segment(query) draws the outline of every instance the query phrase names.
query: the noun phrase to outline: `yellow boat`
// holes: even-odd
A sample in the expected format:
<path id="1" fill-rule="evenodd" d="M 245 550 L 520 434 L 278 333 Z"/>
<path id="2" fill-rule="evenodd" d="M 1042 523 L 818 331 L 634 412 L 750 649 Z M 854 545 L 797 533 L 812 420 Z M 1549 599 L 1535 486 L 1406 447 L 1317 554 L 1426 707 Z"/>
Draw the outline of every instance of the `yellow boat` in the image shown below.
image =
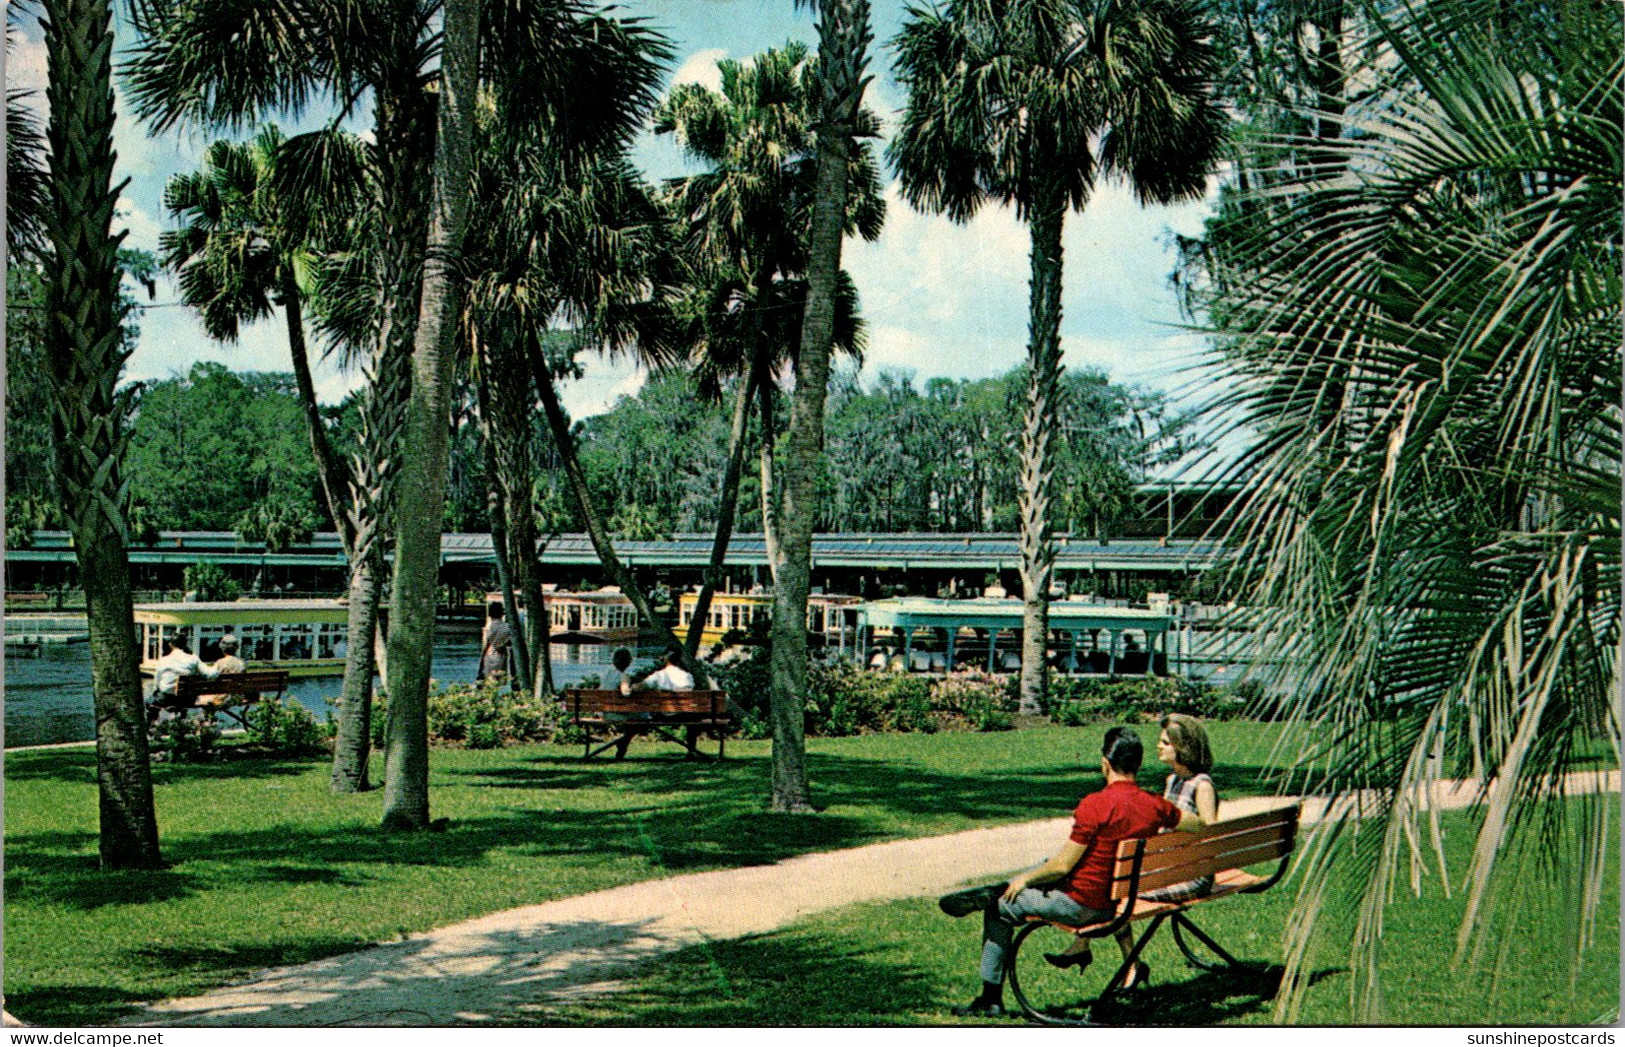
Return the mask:
<path id="1" fill-rule="evenodd" d="M 730 631 L 749 632 L 758 616 L 770 616 L 773 597 L 770 592 L 714 592 L 702 634 L 702 643 L 707 646 L 717 643 Z M 862 603 L 861 598 L 849 595 L 814 593 L 808 597 L 807 626 L 811 640 L 832 645 L 840 643 L 855 627 L 855 619 L 849 622 L 847 616 Z M 697 605 L 698 592 L 691 591 L 680 594 L 678 636 L 685 636 Z"/>
<path id="2" fill-rule="evenodd" d="M 229 632 L 239 639 L 239 655 L 250 669 L 284 669 L 294 677 L 342 675 L 348 647 L 346 602 L 338 600 L 246 600 L 226 602 L 139 604 L 134 607 L 134 622 L 140 631 L 143 659 L 139 668 L 143 674 L 154 675 L 167 638 L 182 630 L 193 642 L 192 650 L 203 662 L 212 662 L 220 656 L 218 640 Z"/>

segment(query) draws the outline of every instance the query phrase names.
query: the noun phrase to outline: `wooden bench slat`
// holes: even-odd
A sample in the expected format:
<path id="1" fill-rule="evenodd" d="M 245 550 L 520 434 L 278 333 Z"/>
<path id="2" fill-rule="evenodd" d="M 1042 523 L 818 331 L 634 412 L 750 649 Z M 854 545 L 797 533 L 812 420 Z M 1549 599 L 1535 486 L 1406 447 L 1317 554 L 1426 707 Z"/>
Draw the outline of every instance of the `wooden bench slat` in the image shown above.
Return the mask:
<path id="1" fill-rule="evenodd" d="M 1288 823 L 1261 826 L 1239 833 L 1213 837 L 1205 837 L 1192 832 L 1181 831 L 1171 832 L 1155 838 L 1159 842 L 1169 838 L 1176 840 L 1177 844 L 1144 856 L 1140 867 L 1142 876 L 1167 869 L 1202 863 L 1232 853 L 1247 851 L 1259 845 L 1291 838 L 1295 835 L 1294 825 Z M 1127 879 L 1133 874 L 1132 848 L 1130 856 L 1117 858 L 1114 879 Z"/>
<path id="2" fill-rule="evenodd" d="M 1142 894 L 1207 876 L 1277 859 L 1291 851 L 1291 841 L 1284 837 L 1277 837 L 1245 850 L 1220 853 L 1199 861 L 1170 867 L 1149 873 L 1142 871 L 1137 890 Z M 1114 896 L 1126 896 L 1128 882 L 1121 882 L 1120 888 L 1114 889 Z"/>
<path id="3" fill-rule="evenodd" d="M 1166 833 L 1146 839 L 1144 852 L 1147 858 L 1159 851 L 1183 847 L 1193 840 L 1217 839 L 1226 836 L 1237 835 L 1267 825 L 1296 824 L 1297 818 L 1295 804 L 1238 818 L 1222 820 L 1198 829 Z M 1120 844 L 1119 857 L 1125 855 L 1124 845 Z M 1132 851 L 1132 841 L 1124 841 L 1128 848 Z"/>

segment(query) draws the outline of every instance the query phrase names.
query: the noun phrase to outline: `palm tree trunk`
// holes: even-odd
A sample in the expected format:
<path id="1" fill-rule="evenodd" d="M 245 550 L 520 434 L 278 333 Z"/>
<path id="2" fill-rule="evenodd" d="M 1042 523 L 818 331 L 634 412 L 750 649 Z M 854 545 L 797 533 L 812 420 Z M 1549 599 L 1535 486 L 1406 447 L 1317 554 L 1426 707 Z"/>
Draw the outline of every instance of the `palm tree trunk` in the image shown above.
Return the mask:
<path id="1" fill-rule="evenodd" d="M 762 526 L 766 556 L 772 577 L 776 581 L 779 563 L 778 529 L 774 458 L 776 442 L 776 426 L 774 416 L 774 381 L 769 369 L 763 368 L 758 388 L 758 397 L 761 440 L 759 463 Z"/>
<path id="2" fill-rule="evenodd" d="M 388 645 L 390 705 L 383 824 L 385 828 L 419 830 L 429 826 L 427 702 L 446 483 L 450 390 L 456 345 L 458 290 L 456 268 L 468 209 L 472 127 L 478 56 L 479 0 L 447 0 L 444 6 L 442 62 L 431 218 L 412 362 L 412 387 L 407 411 L 401 482 L 413 499 L 413 512 L 397 514 L 397 536 Z"/>
<path id="3" fill-rule="evenodd" d="M 595 551 L 606 574 L 633 603 L 640 620 L 640 631 L 650 633 L 661 628 L 652 604 L 631 573 L 619 559 L 602 516 L 594 502 L 580 463 L 576 445 L 538 341 L 527 337 L 526 345 L 544 413 L 557 448 L 559 457 Z M 703 667 L 679 644 L 674 647 L 680 654 L 685 668 L 698 679 L 704 675 Z"/>
<path id="4" fill-rule="evenodd" d="M 824 410 L 833 337 L 853 133 L 865 81 L 864 74 L 870 37 L 868 0 L 823 0 L 819 18 L 820 106 L 816 176 L 807 270 L 808 296 L 802 324 L 789 428 L 779 536 L 779 568 L 775 579 L 771 653 L 772 809 L 783 813 L 813 810 L 807 776 L 804 731 L 808 645 L 806 615 L 810 580 L 812 534 L 817 518 L 824 435 Z"/>
<path id="5" fill-rule="evenodd" d="M 371 786 L 368 771 L 372 733 L 372 698 L 375 663 L 374 646 L 384 565 L 376 540 L 367 540 L 367 550 L 360 555 L 351 554 L 347 612 L 347 643 L 345 671 L 339 704 L 340 716 L 335 744 L 330 786 L 334 793 L 366 792 Z"/>
<path id="6" fill-rule="evenodd" d="M 283 268 L 280 295 L 284 309 L 292 366 L 307 428 L 307 433 L 318 468 L 318 474 L 325 505 L 347 555 L 353 545 L 353 530 L 346 510 L 347 477 L 341 463 L 333 453 L 314 388 L 302 320 L 302 298 L 290 266 Z"/>
<path id="7" fill-rule="evenodd" d="M 697 597 L 694 612 L 685 641 L 685 647 L 691 659 L 697 656 L 705 621 L 716 589 L 722 580 L 727 550 L 732 536 L 748 425 L 756 387 L 765 368 L 766 349 L 759 345 L 748 374 L 742 376 L 735 397 L 729 435 L 728 454 L 720 496 L 714 540 L 702 587 Z"/>
<path id="8" fill-rule="evenodd" d="M 509 554 L 509 539 L 502 485 L 498 477 L 499 463 L 491 430 L 493 426 L 488 413 L 488 394 L 483 391 L 484 379 L 483 375 L 480 384 L 481 415 L 484 426 L 485 463 L 487 474 L 487 497 L 488 523 L 492 544 L 493 556 L 497 569 L 501 600 L 505 618 L 514 625 L 515 661 L 520 679 L 530 680 L 530 660 L 525 631 L 518 627 L 520 618 Z"/>
<path id="9" fill-rule="evenodd" d="M 515 625 L 527 653 L 520 674 L 530 692 L 539 697 L 552 693 L 551 665 L 548 649 L 549 624 L 538 572 L 536 523 L 533 510 L 531 437 L 534 402 L 528 369 L 511 330 L 503 330 L 490 345 L 492 386 L 490 392 L 497 463 L 496 476 L 501 488 L 508 539 L 509 564 L 515 588 L 521 594 L 528 616 L 522 629 Z"/>
<path id="10" fill-rule="evenodd" d="M 50 105 L 47 133 L 51 151 L 46 222 L 52 255 L 46 282 L 46 342 L 55 406 L 52 420 L 58 485 L 74 542 L 86 598 L 96 727 L 100 863 L 104 869 L 153 869 L 161 867 L 135 631 L 127 549 L 128 486 L 123 473 L 131 398 L 117 389 L 128 354 L 121 325 L 119 243 L 110 228 L 114 205 L 122 187 L 112 187 L 114 106 L 111 78 L 111 11 L 108 0 L 46 0 L 44 14 Z"/>
<path id="11" fill-rule="evenodd" d="M 1022 434 L 1020 488 L 1023 618 L 1020 712 L 1031 716 L 1041 713 L 1047 689 L 1049 597 L 1055 555 L 1051 527 L 1053 457 L 1052 446 L 1059 405 L 1062 242 L 1066 203 L 1063 193 L 1051 190 L 1031 209 L 1029 218 L 1031 239 L 1029 385 Z"/>

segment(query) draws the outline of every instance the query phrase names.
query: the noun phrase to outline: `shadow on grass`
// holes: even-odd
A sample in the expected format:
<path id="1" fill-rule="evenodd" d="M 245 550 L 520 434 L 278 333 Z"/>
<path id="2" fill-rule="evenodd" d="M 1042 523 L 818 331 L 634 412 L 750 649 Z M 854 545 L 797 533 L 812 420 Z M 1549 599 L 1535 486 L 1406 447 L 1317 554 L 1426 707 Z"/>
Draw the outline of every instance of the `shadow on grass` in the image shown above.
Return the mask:
<path id="1" fill-rule="evenodd" d="M 1258 1014 L 1270 1008 L 1279 990 L 1285 967 L 1273 964 L 1251 964 L 1200 973 L 1183 981 L 1152 983 L 1143 988 L 1119 995 L 1100 1006 L 1096 1013 L 1097 1019 L 1107 1024 L 1171 1026 L 1207 1026 L 1233 1022 L 1250 1014 Z M 1312 973 L 1307 982 L 1313 986 L 1328 977 L 1347 972 L 1341 968 L 1327 968 Z"/>
<path id="2" fill-rule="evenodd" d="M 150 768 L 155 787 L 191 781 L 203 782 L 246 779 L 251 780 L 293 777 L 307 773 L 313 761 L 290 759 L 278 756 L 256 755 L 204 764 L 153 763 Z M 76 749 L 22 752 L 7 752 L 4 757 L 4 774 L 9 782 L 48 781 L 66 784 L 94 784 L 96 780 L 96 759 L 94 749 L 88 747 Z"/>
<path id="3" fill-rule="evenodd" d="M 506 849 L 541 858 L 590 855 L 607 862 L 629 856 L 648 861 L 657 873 L 768 864 L 809 852 L 858 846 L 893 837 L 923 819 L 971 823 L 1065 816 L 1081 794 L 1099 786 L 1099 777 L 1055 764 L 1020 770 L 945 772 L 914 763 L 815 753 L 809 757 L 818 802 L 839 811 L 812 817 L 765 812 L 768 757 L 755 756 L 713 764 L 692 763 L 673 755 L 590 765 L 570 756 L 545 754 L 526 759 L 523 766 L 437 768 L 435 784 L 524 790 L 534 796 L 534 806 L 452 821 L 446 832 L 391 835 L 367 823 L 273 825 L 249 829 L 222 825 L 218 830 L 164 841 L 164 853 L 173 868 L 155 873 L 102 874 L 84 852 L 94 843 L 89 833 L 27 833 L 7 840 L 7 893 L 12 900 L 46 902 L 85 909 L 117 904 L 139 905 L 218 889 L 186 871 L 190 862 L 241 866 L 232 881 L 353 884 L 356 865 L 466 867 L 483 863 L 494 849 Z M 268 777 L 308 772 L 309 764 L 278 762 L 164 768 L 169 780 L 211 781 L 227 777 Z M 586 789 L 626 795 L 634 804 L 606 810 L 551 806 L 549 791 L 565 804 Z"/>
<path id="4" fill-rule="evenodd" d="M 630 982 L 572 1001 L 540 1001 L 520 1006 L 524 1015 L 503 1024 L 597 1026 L 772 1026 L 913 1025 L 941 1010 L 942 988 L 932 974 L 900 964 L 885 962 L 839 938 L 782 933 L 689 947 L 638 970 Z"/>

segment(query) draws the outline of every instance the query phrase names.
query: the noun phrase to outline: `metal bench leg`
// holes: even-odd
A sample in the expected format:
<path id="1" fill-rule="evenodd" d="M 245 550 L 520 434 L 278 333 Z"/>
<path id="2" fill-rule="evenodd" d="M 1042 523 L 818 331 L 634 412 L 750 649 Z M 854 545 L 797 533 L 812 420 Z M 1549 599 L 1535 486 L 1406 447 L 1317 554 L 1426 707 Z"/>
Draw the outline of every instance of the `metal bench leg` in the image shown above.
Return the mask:
<path id="1" fill-rule="evenodd" d="M 1105 988 L 1100 989 L 1100 996 L 1089 1009 L 1089 1018 L 1100 1021 L 1095 1011 L 1103 1003 L 1117 993 L 1129 991 L 1121 987 L 1136 963 L 1152 937 L 1168 918 L 1167 912 L 1150 918 L 1150 926 L 1123 958 L 1123 966 L 1118 967 Z M 1142 987 L 1138 982 L 1134 982 L 1134 988 Z"/>
<path id="2" fill-rule="evenodd" d="M 623 733 L 614 743 L 616 750 L 615 760 L 623 760 L 626 758 L 630 743 L 632 739 L 632 735 L 628 733 Z"/>
<path id="3" fill-rule="evenodd" d="M 1172 916 L 1173 935 L 1176 943 L 1188 961 L 1193 965 L 1205 970 L 1217 970 L 1226 965 L 1233 967 L 1243 966 L 1242 962 L 1229 953 L 1181 912 L 1175 912 Z M 1195 955 L 1182 938 L 1181 933 L 1182 928 L 1188 930 L 1204 945 L 1223 960 L 1223 964 L 1215 963 L 1201 959 Z"/>

